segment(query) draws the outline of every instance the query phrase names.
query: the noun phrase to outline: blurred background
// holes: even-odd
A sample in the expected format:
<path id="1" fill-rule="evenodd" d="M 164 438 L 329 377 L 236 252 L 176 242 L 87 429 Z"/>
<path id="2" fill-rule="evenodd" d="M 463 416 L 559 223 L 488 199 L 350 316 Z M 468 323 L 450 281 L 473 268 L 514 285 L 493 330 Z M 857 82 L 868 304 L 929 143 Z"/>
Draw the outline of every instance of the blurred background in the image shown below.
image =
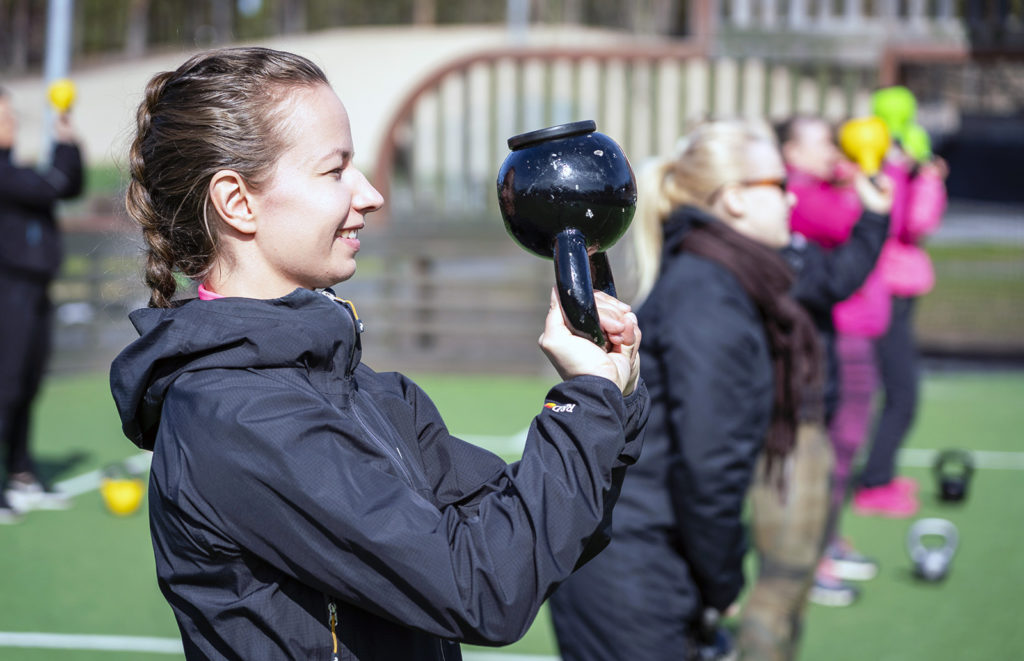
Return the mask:
<path id="1" fill-rule="evenodd" d="M 928 247 L 937 271 L 937 287 L 920 302 L 916 326 L 927 361 L 921 414 L 901 458 L 901 470 L 923 481 L 923 515 L 947 517 L 962 529 L 963 549 L 947 582 L 927 585 L 912 578 L 903 545 L 906 522 L 850 517 L 849 530 L 884 569 L 854 609 L 810 608 L 803 660 L 1018 658 L 1024 642 L 1017 605 L 1024 586 L 1019 504 L 1024 482 L 1021 400 L 1024 393 L 1024 32 L 1023 0 L 0 0 L 0 85 L 10 91 L 20 125 L 14 160 L 35 163 L 47 148 L 48 82 L 67 75 L 78 89 L 72 113 L 88 162 L 87 194 L 58 210 L 68 255 L 51 294 L 57 304 L 56 351 L 35 416 L 34 441 L 43 474 L 77 496 L 69 512 L 32 514 L 18 525 L 0 528 L 0 660 L 181 659 L 176 625 L 156 585 L 144 503 L 136 513 L 119 517 L 106 510 L 96 489 L 104 467 L 116 466 L 135 449 L 122 436 L 105 377 L 111 360 L 135 335 L 126 313 L 146 303 L 139 267 L 140 238 L 124 213 L 125 159 L 145 81 L 207 47 L 245 43 L 294 50 L 321 64 L 350 112 L 358 165 L 384 194 L 387 204 L 360 233 L 359 271 L 338 293 L 354 301 L 367 326 L 365 360 L 376 368 L 410 371 L 431 394 L 454 432 L 514 460 L 521 451 L 522 429 L 554 378 L 537 345 L 553 275 L 552 263 L 523 252 L 506 233 L 497 207 L 496 178 L 512 134 L 588 118 L 624 147 L 636 171 L 654 155 L 666 155 L 691 125 L 705 118 L 745 117 L 776 121 L 796 113 L 817 114 L 836 122 L 868 113 L 868 94 L 882 85 L 904 84 L 919 98 L 918 120 L 949 167 L 950 208 Z M 980 469 L 968 503 L 953 508 L 934 497 L 929 475 L 937 447 L 970 447 Z M 523 640 L 500 654 L 467 648 L 466 661 L 551 661 L 556 647 L 544 613 Z M 611 253 L 618 290 L 628 301 L 634 288 L 622 241 Z M 139 454 L 124 465 L 144 474 L 146 456 Z M 66 66 L 54 68 L 54 48 Z"/>
<path id="2" fill-rule="evenodd" d="M 47 16 L 56 6 L 70 16 L 68 73 L 79 90 L 73 113 L 89 163 L 88 194 L 61 211 L 69 257 L 54 293 L 60 305 L 55 372 L 103 367 L 132 335 L 125 312 L 146 302 L 137 277 L 137 239 L 123 211 L 124 160 L 138 102 L 149 76 L 180 64 L 189 52 L 216 45 L 257 42 L 306 54 L 325 68 L 351 115 L 359 165 L 388 200 L 364 234 L 359 277 L 344 286 L 374 334 L 368 358 L 376 365 L 477 372 L 545 370 L 534 341 L 552 266 L 523 252 L 506 237 L 496 208 L 495 177 L 511 134 L 585 118 L 623 145 L 636 170 L 650 156 L 668 152 L 686 128 L 705 117 L 746 116 L 777 120 L 796 112 L 814 112 L 837 121 L 868 112 L 868 94 L 882 84 L 906 84 L 919 99 L 918 122 L 929 131 L 936 151 L 948 161 L 951 205 L 943 227 L 929 246 L 938 268 L 938 286 L 921 304 L 918 325 L 923 352 L 934 358 L 1024 363 L 1024 189 L 1017 160 L 1024 151 L 1024 4 L 1019 0 L 641 0 L 625 3 L 609 0 L 120 0 L 0 0 L 0 82 L 12 91 L 22 126 L 16 157 L 32 160 L 45 143 Z M 617 267 L 620 293 L 629 295 L 629 272 Z"/>
<path id="3" fill-rule="evenodd" d="M 920 587 L 910 578 L 902 545 L 904 522 L 851 518 L 851 529 L 883 563 L 884 578 L 862 606 L 841 614 L 812 609 L 803 659 L 910 659 L 1015 658 L 1024 644 L 1015 605 L 1024 586 L 1018 506 L 1023 483 L 1020 402 L 1024 392 L 1024 84 L 1024 0 L 142 0 L 0 0 L 0 84 L 11 92 L 21 127 L 14 158 L 34 163 L 47 145 L 48 28 L 56 11 L 68 20 L 62 46 L 78 94 L 72 112 L 88 165 L 87 195 L 59 209 L 67 251 L 62 274 L 52 289 L 57 308 L 54 360 L 37 413 L 36 445 L 48 477 L 64 480 L 130 455 L 133 449 L 121 435 L 105 381 L 111 358 L 135 336 L 126 313 L 146 304 L 139 259 L 142 241 L 124 213 L 125 159 L 142 90 L 153 73 L 175 68 L 191 53 L 211 46 L 255 43 L 305 54 L 324 68 L 350 113 L 359 165 L 388 201 L 362 232 L 358 275 L 338 292 L 355 303 L 366 325 L 365 360 L 376 369 L 412 371 L 437 401 L 453 430 L 514 460 L 521 448 L 519 435 L 552 376 L 536 344 L 553 276 L 552 264 L 524 252 L 507 236 L 497 209 L 495 181 L 510 135 L 585 118 L 622 145 L 636 170 L 651 156 L 668 153 L 691 125 L 705 118 L 740 116 L 776 121 L 797 112 L 819 114 L 837 122 L 869 112 L 869 94 L 882 85 L 904 84 L 918 97 L 918 119 L 949 166 L 950 205 L 942 226 L 927 244 L 937 270 L 937 287 L 919 302 L 917 328 L 927 370 L 922 414 L 902 463 L 926 481 L 935 447 L 974 447 L 984 471 L 968 509 L 951 512 L 929 501 L 922 512 L 956 519 L 966 541 L 956 573 L 946 585 Z M 0 559 L 9 570 L 0 588 L 0 659 L 107 659 L 110 652 L 54 652 L 54 633 L 156 636 L 158 650 L 124 643 L 122 659 L 162 658 L 179 652 L 173 618 L 156 588 L 144 510 L 127 518 L 113 517 L 87 485 L 70 512 L 34 515 L 0 532 Z M 544 616 L 515 650 L 552 659 L 553 641 Z M 628 301 L 633 287 L 621 243 L 611 252 L 619 291 Z M 19 648 L 32 631 L 49 633 Z M 478 649 L 467 660 L 494 659 Z"/>

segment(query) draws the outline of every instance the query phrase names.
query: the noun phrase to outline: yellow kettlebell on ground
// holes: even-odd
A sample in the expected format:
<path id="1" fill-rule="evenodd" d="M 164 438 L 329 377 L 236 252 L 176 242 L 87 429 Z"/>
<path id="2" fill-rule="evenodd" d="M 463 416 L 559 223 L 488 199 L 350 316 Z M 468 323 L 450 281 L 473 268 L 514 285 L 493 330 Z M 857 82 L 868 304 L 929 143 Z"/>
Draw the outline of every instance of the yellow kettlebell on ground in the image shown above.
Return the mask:
<path id="1" fill-rule="evenodd" d="M 48 97 L 51 104 L 56 111 L 61 114 L 66 113 L 74 103 L 76 91 L 74 83 L 69 79 L 64 78 L 53 81 L 50 85 L 48 91 Z"/>
<path id="2" fill-rule="evenodd" d="M 145 486 L 143 480 L 128 473 L 124 466 L 117 464 L 105 468 L 100 484 L 100 492 L 104 502 L 109 511 L 118 516 L 127 516 L 137 511 L 141 505 L 145 490 Z"/>

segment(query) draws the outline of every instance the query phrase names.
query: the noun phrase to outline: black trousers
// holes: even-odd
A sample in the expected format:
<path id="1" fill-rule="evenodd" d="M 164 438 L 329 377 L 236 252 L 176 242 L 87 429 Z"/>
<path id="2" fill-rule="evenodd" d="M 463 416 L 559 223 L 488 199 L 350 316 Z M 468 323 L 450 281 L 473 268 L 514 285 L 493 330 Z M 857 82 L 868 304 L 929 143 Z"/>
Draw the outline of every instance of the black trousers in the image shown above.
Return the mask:
<path id="1" fill-rule="evenodd" d="M 913 326 L 913 316 L 916 298 L 893 297 L 891 322 L 887 333 L 876 340 L 875 349 L 884 401 L 867 459 L 860 477 L 860 484 L 865 487 L 874 487 L 888 484 L 894 478 L 897 453 L 913 423 L 916 415 L 919 389 L 919 361 Z"/>
<path id="2" fill-rule="evenodd" d="M 37 394 L 51 349 L 52 308 L 48 294 L 48 280 L 17 277 L 0 271 L 0 308 L 2 315 L 0 322 L 0 440 L 5 451 L 5 468 L 8 475 L 33 469 L 29 445 L 29 432 L 32 404 Z"/>
<path id="3" fill-rule="evenodd" d="M 699 618 L 700 599 L 686 562 L 673 547 L 666 533 L 653 531 L 643 535 L 626 532 L 614 536 L 609 546 L 567 579 L 554 593 L 548 601 L 562 661 L 687 661 L 697 651 L 692 631 Z"/>

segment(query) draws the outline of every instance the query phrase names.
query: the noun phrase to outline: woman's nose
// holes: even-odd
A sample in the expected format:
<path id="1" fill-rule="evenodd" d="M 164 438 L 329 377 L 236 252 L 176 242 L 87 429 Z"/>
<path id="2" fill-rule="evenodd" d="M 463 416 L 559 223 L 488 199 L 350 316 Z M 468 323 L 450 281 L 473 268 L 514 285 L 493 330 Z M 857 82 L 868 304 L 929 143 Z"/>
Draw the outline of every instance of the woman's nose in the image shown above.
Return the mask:
<path id="1" fill-rule="evenodd" d="M 356 184 L 356 190 L 353 200 L 353 206 L 364 213 L 369 213 L 383 207 L 384 199 L 377 189 L 375 189 L 361 172 L 358 175 L 358 180 Z"/>

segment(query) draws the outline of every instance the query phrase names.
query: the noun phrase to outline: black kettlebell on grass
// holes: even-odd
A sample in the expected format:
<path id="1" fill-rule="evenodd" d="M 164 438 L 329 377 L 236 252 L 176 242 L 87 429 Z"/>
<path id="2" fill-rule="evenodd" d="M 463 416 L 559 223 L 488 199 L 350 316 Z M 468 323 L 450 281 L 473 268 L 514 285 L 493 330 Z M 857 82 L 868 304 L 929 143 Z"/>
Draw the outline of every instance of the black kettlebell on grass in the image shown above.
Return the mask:
<path id="1" fill-rule="evenodd" d="M 539 256 L 554 260 L 557 290 L 561 304 L 573 332 L 602 346 L 607 344 L 600 326 L 594 295 L 595 288 L 616 296 L 611 269 L 606 252 L 627 230 L 635 211 L 637 192 L 635 176 L 622 148 L 612 139 L 598 132 L 594 121 L 586 120 L 544 128 L 508 138 L 509 153 L 500 167 L 497 180 L 499 207 L 508 233 L 523 248 Z"/>
<path id="2" fill-rule="evenodd" d="M 974 468 L 973 459 L 969 452 L 959 449 L 949 449 L 941 451 L 937 456 L 933 468 L 934 474 L 938 483 L 939 496 L 942 501 L 953 502 L 959 502 L 966 499 Z"/>

